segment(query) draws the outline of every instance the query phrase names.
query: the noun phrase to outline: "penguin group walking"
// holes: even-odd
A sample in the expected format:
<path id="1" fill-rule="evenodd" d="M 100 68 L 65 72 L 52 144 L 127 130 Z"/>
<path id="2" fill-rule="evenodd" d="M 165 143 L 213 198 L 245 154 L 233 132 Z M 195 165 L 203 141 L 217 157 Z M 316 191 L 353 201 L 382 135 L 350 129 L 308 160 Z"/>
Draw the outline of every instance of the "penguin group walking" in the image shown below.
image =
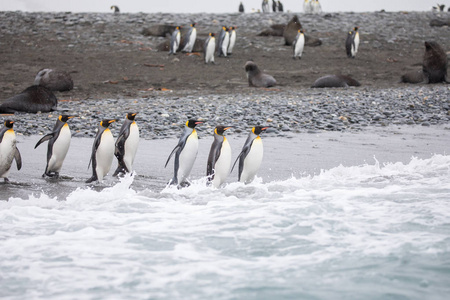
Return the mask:
<path id="1" fill-rule="evenodd" d="M 101 182 L 110 171 L 114 157 L 117 157 L 118 165 L 112 176 L 117 176 L 132 172 L 139 141 L 139 129 L 135 120 L 136 113 L 127 113 L 115 142 L 109 126 L 118 120 L 114 119 L 104 119 L 100 121 L 92 147 L 91 155 L 88 167 L 92 166 L 92 175 L 85 183 Z M 231 163 L 232 156 L 230 144 L 223 133 L 233 126 L 216 126 L 214 130 L 214 137 L 208 157 L 206 174 L 208 185 L 218 188 L 224 183 L 238 161 L 239 161 L 238 181 L 247 184 L 253 181 L 260 167 L 263 156 L 263 148 L 260 136 L 268 127 L 257 126 L 253 127 L 245 143 L 232 168 Z M 188 178 L 194 165 L 197 155 L 199 146 L 198 135 L 195 127 L 205 122 L 200 120 L 190 119 L 185 124 L 184 129 L 177 144 L 170 154 L 165 164 L 167 166 L 172 157 L 174 157 L 173 176 L 167 185 L 174 185 L 178 187 L 190 186 Z M 59 178 L 62 167 L 70 146 L 71 134 L 68 121 L 77 116 L 69 115 L 60 115 L 56 121 L 52 131 L 41 138 L 35 145 L 35 149 L 43 143 L 48 141 L 46 166 L 42 177 Z M 22 159 L 19 151 L 16 146 L 16 135 L 13 129 L 14 121 L 6 120 L 3 127 L 0 131 L 0 178 L 4 178 L 4 182 L 9 182 L 8 177 L 14 159 L 19 171 L 22 166 Z"/>

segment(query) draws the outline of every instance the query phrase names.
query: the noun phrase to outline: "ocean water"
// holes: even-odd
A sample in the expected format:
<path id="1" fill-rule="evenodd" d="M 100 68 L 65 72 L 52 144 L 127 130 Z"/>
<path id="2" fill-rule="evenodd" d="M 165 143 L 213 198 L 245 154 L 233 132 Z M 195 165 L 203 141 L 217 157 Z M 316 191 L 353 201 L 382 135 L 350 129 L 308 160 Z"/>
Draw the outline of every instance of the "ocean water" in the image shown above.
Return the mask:
<path id="1" fill-rule="evenodd" d="M 64 196 L 52 196 L 45 191 L 31 193 L 26 197 L 10 196 L 0 203 L 0 299 L 7 299 L 447 299 L 450 294 L 450 155 L 435 154 L 424 158 L 411 157 L 405 162 L 380 163 L 375 159 L 370 163 L 331 167 L 314 174 L 295 175 L 277 180 L 259 178 L 249 185 L 231 182 L 221 189 L 208 188 L 201 176 L 188 188 L 135 188 L 138 176 L 129 176 L 106 187 L 80 186 Z"/>

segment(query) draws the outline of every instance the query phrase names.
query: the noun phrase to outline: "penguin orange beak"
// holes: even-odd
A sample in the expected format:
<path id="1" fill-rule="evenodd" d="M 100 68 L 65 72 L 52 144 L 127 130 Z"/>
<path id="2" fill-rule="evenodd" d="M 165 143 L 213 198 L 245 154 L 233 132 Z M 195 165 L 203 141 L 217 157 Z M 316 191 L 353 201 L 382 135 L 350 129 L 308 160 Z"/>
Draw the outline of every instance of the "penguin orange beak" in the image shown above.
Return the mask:
<path id="1" fill-rule="evenodd" d="M 198 121 L 194 123 L 196 124 L 196 125 L 204 123 L 203 121 Z"/>
<path id="2" fill-rule="evenodd" d="M 261 128 L 262 132 L 263 131 L 269 128 L 269 126 Z"/>
<path id="3" fill-rule="evenodd" d="M 227 126 L 229 127 L 225 127 L 224 130 L 227 130 L 233 127 L 234 126 Z"/>
<path id="4" fill-rule="evenodd" d="M 77 116 L 68 116 L 68 119 L 75 118 Z"/>
<path id="5" fill-rule="evenodd" d="M 108 123 L 110 124 L 117 121 L 115 120 L 117 119 L 112 119 L 114 120 L 109 120 Z"/>

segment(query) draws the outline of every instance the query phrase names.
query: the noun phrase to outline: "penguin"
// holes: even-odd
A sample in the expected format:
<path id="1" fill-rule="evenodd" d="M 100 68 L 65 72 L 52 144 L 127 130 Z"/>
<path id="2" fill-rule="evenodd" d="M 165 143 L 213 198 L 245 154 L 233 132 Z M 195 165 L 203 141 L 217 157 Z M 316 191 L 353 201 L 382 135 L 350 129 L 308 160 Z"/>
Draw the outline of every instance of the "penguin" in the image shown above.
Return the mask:
<path id="1" fill-rule="evenodd" d="M 242 2 L 240 2 L 239 9 L 238 9 L 240 13 L 244 13 L 244 6 Z"/>
<path id="2" fill-rule="evenodd" d="M 304 49 L 305 39 L 304 33 L 302 29 L 299 29 L 296 37 L 293 42 L 293 59 L 296 59 L 297 56 L 300 60 L 301 59 L 303 50 Z"/>
<path id="3" fill-rule="evenodd" d="M 269 127 L 255 126 L 250 133 L 243 147 L 241 152 L 233 165 L 233 169 L 239 159 L 239 164 L 238 181 L 246 184 L 251 183 L 254 179 L 261 164 L 263 156 L 263 144 L 261 139 L 259 135 Z"/>
<path id="4" fill-rule="evenodd" d="M 111 11 L 112 9 L 115 14 L 121 13 L 120 12 L 120 10 L 118 6 L 114 5 L 112 5 L 111 7 Z"/>
<path id="5" fill-rule="evenodd" d="M 230 39 L 229 34 L 229 29 L 225 26 L 223 26 L 221 34 L 219 38 L 219 42 L 218 55 L 220 57 L 224 56 L 225 58 L 227 55 L 227 51 Z"/>
<path id="6" fill-rule="evenodd" d="M 269 4 L 268 0 L 263 0 L 262 3 L 262 12 L 264 13 L 269 12 Z"/>
<path id="7" fill-rule="evenodd" d="M 116 121 L 115 119 L 105 119 L 100 122 L 96 136 L 93 144 L 91 157 L 88 168 L 92 162 L 92 167 L 93 173 L 92 177 L 85 182 L 90 183 L 94 181 L 102 181 L 109 171 L 111 167 L 112 162 L 114 155 L 115 146 L 113 137 L 109 128 L 108 128 L 110 124 Z"/>
<path id="8" fill-rule="evenodd" d="M 112 176 L 116 176 L 121 173 L 129 173 L 131 172 L 138 146 L 139 140 L 139 129 L 135 121 L 135 117 L 138 113 L 127 113 L 125 120 L 120 130 L 119 135 L 116 141 L 114 154 L 118 160 L 118 165 L 116 170 Z"/>
<path id="9" fill-rule="evenodd" d="M 173 178 L 169 181 L 169 185 L 175 185 L 182 186 L 189 185 L 186 179 L 189 175 L 191 171 L 197 155 L 198 149 L 198 137 L 197 132 L 194 128 L 199 124 L 205 123 L 203 121 L 199 121 L 194 119 L 189 119 L 185 124 L 185 128 L 178 142 L 177 146 L 173 149 L 168 158 L 166 162 L 165 167 L 166 167 L 174 153 L 175 154 L 174 169 L 174 174 Z"/>
<path id="10" fill-rule="evenodd" d="M 16 136 L 13 127 L 14 121 L 7 120 L 4 123 L 4 127 L 0 131 L 0 178 L 4 178 L 5 183 L 9 182 L 7 177 L 9 173 L 13 161 L 15 158 L 17 169 L 20 170 L 22 166 L 22 162 L 20 153 L 16 145 Z"/>
<path id="11" fill-rule="evenodd" d="M 169 54 L 169 55 L 171 54 L 176 55 L 176 51 L 178 50 L 180 43 L 181 35 L 180 28 L 181 28 L 180 26 L 176 26 L 176 27 L 172 34 L 171 39 Z"/>
<path id="12" fill-rule="evenodd" d="M 211 146 L 208 158 L 207 167 L 207 171 L 208 181 L 216 188 L 220 187 L 221 184 L 225 181 L 227 177 L 230 172 L 231 162 L 231 148 L 228 141 L 224 135 L 224 132 L 233 127 L 229 126 L 217 126 L 214 130 L 214 140 Z"/>
<path id="13" fill-rule="evenodd" d="M 318 0 L 311 0 L 312 4 L 312 13 L 317 14 L 321 13 L 322 11 L 321 5 Z"/>
<path id="14" fill-rule="evenodd" d="M 360 42 L 359 30 L 358 32 L 359 27 L 355 27 L 353 28 L 354 32 L 354 38 L 355 52 L 355 56 L 358 51 Z"/>
<path id="15" fill-rule="evenodd" d="M 284 10 L 283 3 L 282 5 L 281 1 L 278 1 L 278 10 L 279 12 L 283 12 Z"/>
<path id="16" fill-rule="evenodd" d="M 58 178 L 64 160 L 68 151 L 70 145 L 71 139 L 71 133 L 67 121 L 75 116 L 68 115 L 60 115 L 57 120 L 53 128 L 52 132 L 46 135 L 39 140 L 36 144 L 34 148 L 36 149 L 39 145 L 48 140 L 47 157 L 47 163 L 44 174 L 42 176 L 54 177 Z"/>
<path id="17" fill-rule="evenodd" d="M 187 53 L 191 53 L 195 44 L 197 35 L 197 31 L 195 27 L 197 23 L 192 23 L 186 35 L 185 40 L 186 42 L 184 47 L 182 51 L 183 52 Z"/>
<path id="18" fill-rule="evenodd" d="M 304 13 L 312 13 L 312 1 L 310 0 L 304 0 L 303 7 Z"/>
<path id="19" fill-rule="evenodd" d="M 355 58 L 356 54 L 356 31 L 349 31 L 347 35 L 346 44 L 346 52 L 348 57 L 351 58 Z M 358 44 L 359 42 L 359 33 L 358 35 Z M 355 28 L 357 28 L 356 26 Z"/>
<path id="20" fill-rule="evenodd" d="M 214 59 L 214 54 L 216 45 L 215 38 L 215 34 L 213 33 L 209 33 L 209 36 L 205 42 L 204 47 L 204 51 L 205 63 L 207 64 L 211 62 L 211 63 L 215 64 Z"/>
<path id="21" fill-rule="evenodd" d="M 227 51 L 227 55 L 230 56 L 232 55 L 232 52 L 236 42 L 236 28 L 235 26 L 231 26 L 229 29 L 230 34 L 229 43 Z"/>
<path id="22" fill-rule="evenodd" d="M 272 8 L 273 12 L 277 12 L 278 5 L 277 1 L 273 0 L 272 1 Z"/>

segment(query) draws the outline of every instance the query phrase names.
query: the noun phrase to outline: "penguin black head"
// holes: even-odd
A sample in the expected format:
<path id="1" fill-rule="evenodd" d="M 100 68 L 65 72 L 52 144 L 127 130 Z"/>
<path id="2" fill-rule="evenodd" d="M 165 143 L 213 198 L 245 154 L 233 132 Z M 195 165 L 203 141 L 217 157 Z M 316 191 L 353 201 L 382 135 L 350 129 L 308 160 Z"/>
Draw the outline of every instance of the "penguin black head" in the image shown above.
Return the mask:
<path id="1" fill-rule="evenodd" d="M 75 117 L 76 116 L 64 115 L 60 115 L 58 119 L 60 120 L 58 121 L 65 122 L 66 122 L 70 119 Z"/>
<path id="2" fill-rule="evenodd" d="M 105 119 L 101 121 L 100 124 L 103 127 L 108 128 L 110 124 L 116 121 L 115 119 Z"/>
<path id="3" fill-rule="evenodd" d="M 195 23 L 190 24 L 191 27 L 194 27 L 198 24 L 194 22 Z"/>
<path id="4" fill-rule="evenodd" d="M 209 33 L 209 36 L 214 37 L 215 37 L 215 33 Z"/>
<path id="5" fill-rule="evenodd" d="M 264 131 L 270 127 L 267 126 L 256 126 L 252 128 L 252 132 L 256 135 L 258 135 L 262 133 Z"/>
<path id="6" fill-rule="evenodd" d="M 137 113 L 127 113 L 126 118 L 131 121 L 134 121 L 135 119 L 135 115 L 136 117 Z"/>
<path id="7" fill-rule="evenodd" d="M 355 26 L 357 27 L 354 27 L 353 29 L 355 32 L 358 31 L 359 27 Z"/>
<path id="8" fill-rule="evenodd" d="M 216 126 L 215 131 L 214 129 L 215 134 L 221 135 L 222 136 L 226 130 L 227 130 L 231 128 L 233 127 L 231 126 Z"/>
<path id="9" fill-rule="evenodd" d="M 190 128 L 195 128 L 196 125 L 204 123 L 204 121 L 201 121 L 193 119 L 189 119 L 186 123 L 186 126 Z"/>
<path id="10" fill-rule="evenodd" d="M 8 120 L 7 119 L 4 123 L 4 126 L 8 128 L 13 128 L 14 121 Z"/>

